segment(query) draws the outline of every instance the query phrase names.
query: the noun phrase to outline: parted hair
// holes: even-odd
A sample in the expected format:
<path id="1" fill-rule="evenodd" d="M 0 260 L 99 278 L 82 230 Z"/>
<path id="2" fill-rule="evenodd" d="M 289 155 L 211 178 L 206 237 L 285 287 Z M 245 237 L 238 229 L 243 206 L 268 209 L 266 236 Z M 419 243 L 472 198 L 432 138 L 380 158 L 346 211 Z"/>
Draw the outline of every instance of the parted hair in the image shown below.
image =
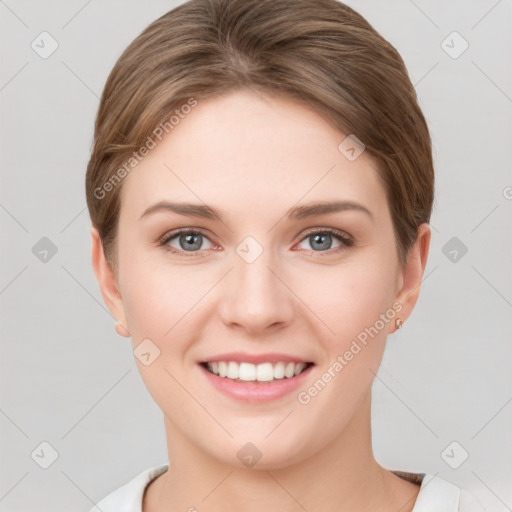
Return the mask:
<path id="1" fill-rule="evenodd" d="M 430 133 L 404 62 L 396 49 L 373 28 L 366 19 L 351 8 L 336 0 L 189 0 L 168 12 L 153 22 L 124 50 L 108 76 L 101 98 L 95 122 L 93 144 L 86 174 L 86 197 L 92 224 L 98 228 L 106 257 L 113 269 L 117 266 L 116 238 L 120 208 L 121 179 L 129 170 L 126 162 L 134 160 L 134 154 L 155 139 L 156 128 L 163 125 L 169 131 L 171 117 L 184 111 L 184 106 L 244 88 L 263 93 L 280 94 L 304 104 L 323 116 L 345 135 L 353 134 L 364 144 L 365 150 L 377 161 L 377 170 L 385 189 L 393 223 L 399 259 L 404 263 L 409 249 L 415 241 L 419 224 L 429 223 L 434 197 L 434 173 Z"/>

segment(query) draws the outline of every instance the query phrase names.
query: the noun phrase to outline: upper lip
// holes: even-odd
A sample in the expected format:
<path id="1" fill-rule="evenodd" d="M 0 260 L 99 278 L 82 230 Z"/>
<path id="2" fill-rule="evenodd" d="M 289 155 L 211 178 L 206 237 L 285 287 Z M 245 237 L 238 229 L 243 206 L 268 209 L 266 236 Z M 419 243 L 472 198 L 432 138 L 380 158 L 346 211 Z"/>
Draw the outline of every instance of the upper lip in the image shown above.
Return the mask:
<path id="1" fill-rule="evenodd" d="M 220 362 L 222 361 L 227 362 L 232 361 L 240 363 L 242 362 L 246 362 L 254 364 L 259 364 L 268 362 L 273 363 L 283 362 L 304 363 L 310 363 L 312 361 L 296 356 L 280 353 L 273 353 L 253 354 L 238 352 L 231 352 L 233 353 L 218 354 L 201 360 L 200 363 L 215 362 Z"/>

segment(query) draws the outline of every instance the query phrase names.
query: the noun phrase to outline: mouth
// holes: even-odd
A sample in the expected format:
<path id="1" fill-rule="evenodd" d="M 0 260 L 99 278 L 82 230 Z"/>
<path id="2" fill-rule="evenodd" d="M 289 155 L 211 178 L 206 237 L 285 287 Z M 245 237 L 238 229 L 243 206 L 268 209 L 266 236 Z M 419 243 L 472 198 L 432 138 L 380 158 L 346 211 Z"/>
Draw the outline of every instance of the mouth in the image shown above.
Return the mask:
<path id="1" fill-rule="evenodd" d="M 282 380 L 289 380 L 302 374 L 314 366 L 314 362 L 291 362 L 287 361 L 265 362 L 259 364 L 255 364 L 247 362 L 229 361 L 207 361 L 199 363 L 206 371 L 221 378 L 241 383 L 270 383 Z"/>

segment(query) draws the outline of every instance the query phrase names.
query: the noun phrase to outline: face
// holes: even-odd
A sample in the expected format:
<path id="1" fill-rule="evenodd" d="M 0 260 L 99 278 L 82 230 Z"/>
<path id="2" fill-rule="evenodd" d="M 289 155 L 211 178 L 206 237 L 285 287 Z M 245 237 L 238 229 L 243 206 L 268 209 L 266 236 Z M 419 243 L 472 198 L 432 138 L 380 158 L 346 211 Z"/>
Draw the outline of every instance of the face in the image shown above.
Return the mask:
<path id="1" fill-rule="evenodd" d="M 352 162 L 337 148 L 346 137 L 307 107 L 286 99 L 240 91 L 218 98 L 200 102 L 123 181 L 118 239 L 118 298 L 101 288 L 112 312 L 130 330 L 134 351 L 150 352 L 145 363 L 135 358 L 146 387 L 165 415 L 166 427 L 194 447 L 223 463 L 243 467 L 239 450 L 250 441 L 262 455 L 258 467 L 276 468 L 304 460 L 336 440 L 345 430 L 363 404 L 379 366 L 388 333 L 394 330 L 397 316 L 404 321 L 413 306 L 425 261 L 418 257 L 407 267 L 400 266 L 385 190 L 376 171 L 376 163 L 366 151 Z M 309 208 L 319 204 L 338 204 L 331 208 Z M 249 455 L 257 452 L 253 446 L 244 446 Z"/>

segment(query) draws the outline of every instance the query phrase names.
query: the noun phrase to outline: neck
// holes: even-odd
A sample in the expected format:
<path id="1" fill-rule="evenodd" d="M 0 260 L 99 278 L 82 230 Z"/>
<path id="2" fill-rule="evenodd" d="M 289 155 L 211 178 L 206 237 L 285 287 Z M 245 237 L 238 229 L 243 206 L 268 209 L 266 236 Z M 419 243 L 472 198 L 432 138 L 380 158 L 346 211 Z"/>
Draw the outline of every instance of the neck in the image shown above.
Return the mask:
<path id="1" fill-rule="evenodd" d="M 380 466 L 375 460 L 372 452 L 370 411 L 371 397 L 369 392 L 351 421 L 336 438 L 313 456 L 292 465 L 277 469 L 243 469 L 222 463 L 197 448 L 166 419 L 166 427 L 169 462 L 169 469 L 148 486 L 144 499 L 143 512 L 159 512 L 179 510 L 204 510 L 210 512 L 218 512 L 228 510 L 243 510 L 247 512 L 260 512 L 264 510 L 279 510 L 284 512 L 334 510 L 341 512 L 368 512 L 376 510 L 400 510 L 404 512 L 411 510 L 418 487 L 402 480 Z"/>

